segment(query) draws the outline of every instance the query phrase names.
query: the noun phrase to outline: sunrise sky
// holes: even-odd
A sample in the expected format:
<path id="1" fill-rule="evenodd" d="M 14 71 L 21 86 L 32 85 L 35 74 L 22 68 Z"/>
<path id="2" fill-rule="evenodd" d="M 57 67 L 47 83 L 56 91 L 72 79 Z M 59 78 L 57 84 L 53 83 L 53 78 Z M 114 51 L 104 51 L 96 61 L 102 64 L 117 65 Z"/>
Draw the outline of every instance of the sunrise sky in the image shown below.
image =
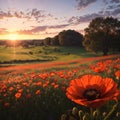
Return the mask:
<path id="1" fill-rule="evenodd" d="M 0 39 L 43 39 L 47 37 L 52 37 L 56 35 L 63 30 L 73 29 L 79 32 L 83 33 L 84 29 L 88 26 L 89 22 L 96 17 L 102 17 L 111 16 L 120 20 L 120 0 L 0 0 Z"/>

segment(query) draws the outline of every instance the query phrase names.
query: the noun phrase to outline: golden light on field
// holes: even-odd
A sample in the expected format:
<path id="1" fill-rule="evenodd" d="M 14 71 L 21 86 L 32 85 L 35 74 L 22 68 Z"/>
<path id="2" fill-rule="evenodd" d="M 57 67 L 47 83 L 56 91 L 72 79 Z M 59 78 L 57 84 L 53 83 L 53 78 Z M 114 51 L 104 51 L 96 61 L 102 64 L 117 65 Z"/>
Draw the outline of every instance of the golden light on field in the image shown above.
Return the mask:
<path id="1" fill-rule="evenodd" d="M 13 40 L 14 41 L 19 39 L 19 38 L 18 34 L 9 34 L 8 37 L 9 40 Z"/>

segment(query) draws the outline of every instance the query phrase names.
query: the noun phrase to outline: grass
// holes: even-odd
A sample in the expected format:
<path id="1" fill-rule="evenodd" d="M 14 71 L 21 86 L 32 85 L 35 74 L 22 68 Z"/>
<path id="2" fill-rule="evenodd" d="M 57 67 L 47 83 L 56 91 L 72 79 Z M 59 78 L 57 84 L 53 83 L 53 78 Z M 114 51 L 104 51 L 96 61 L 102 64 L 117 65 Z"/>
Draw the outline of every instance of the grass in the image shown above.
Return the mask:
<path id="1" fill-rule="evenodd" d="M 10 64 L 13 63 L 22 63 L 22 64 L 27 62 L 31 63 L 29 62 L 34 62 L 51 61 L 65 61 L 70 60 L 83 58 L 88 57 L 93 57 L 101 55 L 100 53 L 96 54 L 91 53 L 86 51 L 82 48 L 76 47 L 66 47 L 56 46 L 58 47 L 54 46 L 43 46 L 27 48 L 19 47 L 8 47 L 0 46 L 0 63 L 6 63 Z"/>

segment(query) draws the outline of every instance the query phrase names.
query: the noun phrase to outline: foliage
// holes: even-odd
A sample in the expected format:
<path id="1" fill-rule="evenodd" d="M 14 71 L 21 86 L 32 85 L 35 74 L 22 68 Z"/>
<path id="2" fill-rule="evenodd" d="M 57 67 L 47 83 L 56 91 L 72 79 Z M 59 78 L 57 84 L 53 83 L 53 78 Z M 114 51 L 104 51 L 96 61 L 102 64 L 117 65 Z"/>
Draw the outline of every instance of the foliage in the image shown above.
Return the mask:
<path id="1" fill-rule="evenodd" d="M 56 36 L 51 39 L 51 45 L 58 46 L 59 44 L 59 39 L 57 34 Z"/>
<path id="2" fill-rule="evenodd" d="M 50 45 L 51 43 L 51 39 L 52 38 L 48 37 L 44 39 L 43 42 L 44 45 Z"/>
<path id="3" fill-rule="evenodd" d="M 85 34 L 83 44 L 87 50 L 93 51 L 95 52 L 102 51 L 105 56 L 109 51 L 109 50 L 113 49 L 111 50 L 120 50 L 120 46 L 117 44 L 120 44 L 120 21 L 114 18 L 110 17 L 102 18 L 103 17 L 100 17 L 93 19 L 90 23 L 88 27 L 88 28 L 85 29 Z"/>
<path id="4" fill-rule="evenodd" d="M 82 47 L 82 45 L 83 35 L 80 33 L 74 30 L 64 30 L 59 33 L 59 34 L 52 38 L 45 38 L 43 41 L 44 45 L 52 45 L 57 46 L 59 45 L 64 46 L 78 46 Z"/>
<path id="5" fill-rule="evenodd" d="M 82 47 L 82 42 L 83 38 L 82 34 L 79 33 L 74 30 L 69 30 L 65 31 L 65 30 L 59 33 L 59 44 L 63 46 L 78 46 Z"/>

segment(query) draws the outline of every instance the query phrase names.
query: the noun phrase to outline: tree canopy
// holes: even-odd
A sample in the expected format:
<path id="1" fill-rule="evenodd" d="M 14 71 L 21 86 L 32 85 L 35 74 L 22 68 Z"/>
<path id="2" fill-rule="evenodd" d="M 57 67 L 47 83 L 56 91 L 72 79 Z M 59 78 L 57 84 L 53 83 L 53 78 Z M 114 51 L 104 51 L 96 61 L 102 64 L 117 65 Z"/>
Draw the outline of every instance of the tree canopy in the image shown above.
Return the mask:
<path id="1" fill-rule="evenodd" d="M 74 30 L 66 30 L 65 32 L 65 30 L 59 33 L 59 44 L 63 46 L 82 46 L 83 35 Z"/>
<path id="2" fill-rule="evenodd" d="M 83 36 L 82 34 L 74 30 L 64 30 L 62 31 L 57 35 L 55 37 L 51 38 L 47 37 L 49 38 L 45 38 L 43 43 L 45 44 L 43 45 L 53 45 L 68 46 L 80 46 L 81 47 L 82 46 Z"/>
<path id="3" fill-rule="evenodd" d="M 107 55 L 110 49 L 111 50 L 120 50 L 120 21 L 112 17 L 108 17 L 104 18 L 103 17 L 100 17 L 93 19 L 90 23 L 88 27 L 88 28 L 85 29 L 85 33 L 83 42 L 83 46 L 88 50 L 96 52 L 101 51 L 102 51 L 104 55 Z"/>

